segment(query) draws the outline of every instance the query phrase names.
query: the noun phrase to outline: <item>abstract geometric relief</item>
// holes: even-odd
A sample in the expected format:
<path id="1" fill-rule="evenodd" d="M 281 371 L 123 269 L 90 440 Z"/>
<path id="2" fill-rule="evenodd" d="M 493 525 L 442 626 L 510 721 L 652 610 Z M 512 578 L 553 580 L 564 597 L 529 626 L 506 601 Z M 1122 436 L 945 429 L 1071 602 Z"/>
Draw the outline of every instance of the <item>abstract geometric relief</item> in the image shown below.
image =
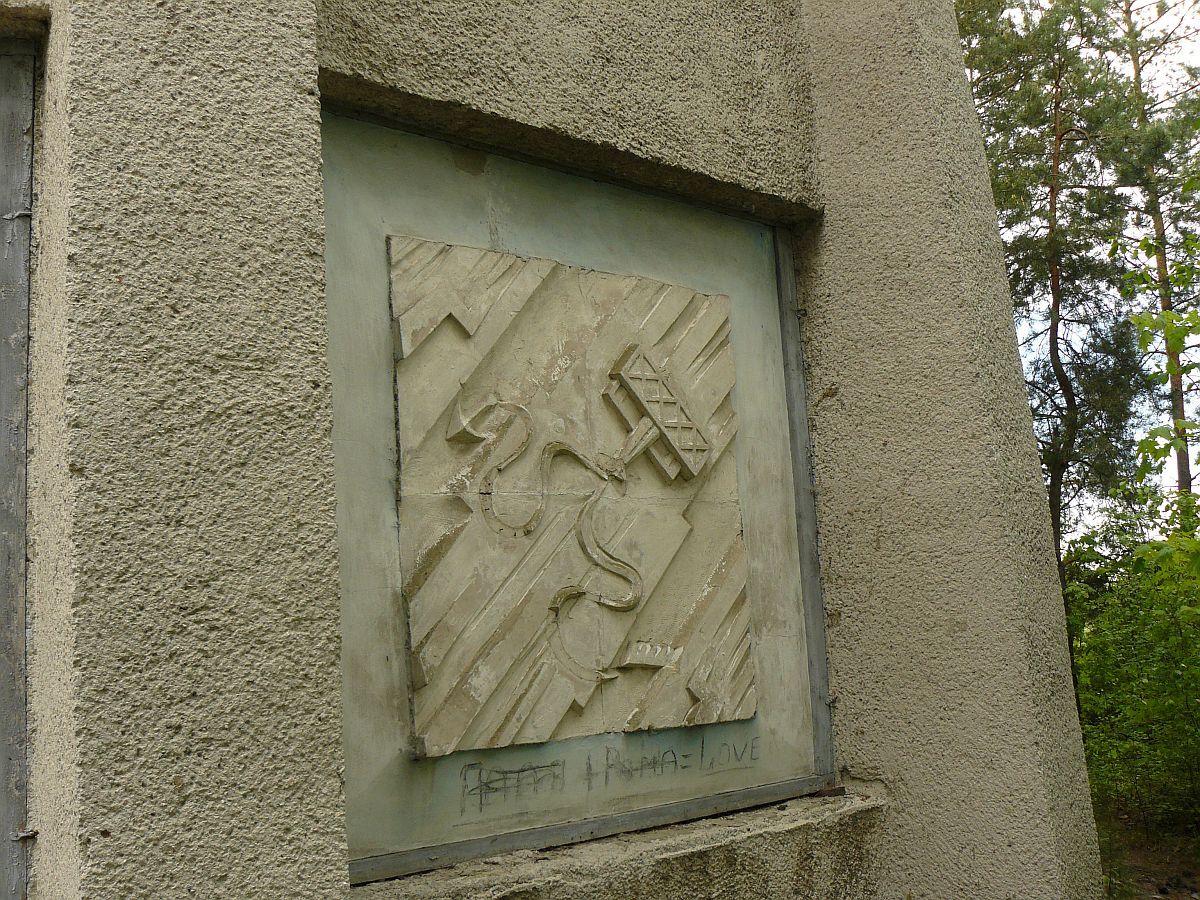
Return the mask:
<path id="1" fill-rule="evenodd" d="M 407 623 L 414 751 L 427 756 L 602 733 L 694 725 L 751 718 L 757 705 L 745 552 L 737 488 L 729 300 L 641 277 L 603 273 L 540 259 L 392 235 L 387 241 L 397 362 L 400 546 Z"/>

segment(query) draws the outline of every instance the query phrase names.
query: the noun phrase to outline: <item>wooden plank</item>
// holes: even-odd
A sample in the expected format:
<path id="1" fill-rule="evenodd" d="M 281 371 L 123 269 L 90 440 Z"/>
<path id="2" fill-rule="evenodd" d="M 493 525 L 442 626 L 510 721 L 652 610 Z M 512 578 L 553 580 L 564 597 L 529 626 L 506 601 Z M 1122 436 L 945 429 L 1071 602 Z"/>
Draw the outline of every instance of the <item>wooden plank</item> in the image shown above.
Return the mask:
<path id="1" fill-rule="evenodd" d="M 35 61 L 33 45 L 4 40 L 0 45 L 0 249 L 0 396 L 0 678 L 0 729 L 3 745 L 0 755 L 0 843 L 3 847 L 1 897 L 26 898 L 28 869 L 26 823 L 26 652 L 25 577 L 26 451 L 30 232 L 31 228 L 33 126 Z"/>
<path id="2" fill-rule="evenodd" d="M 836 770 L 823 602 L 821 592 L 814 486 L 801 336 L 800 331 L 792 231 L 783 227 L 775 227 L 775 252 L 779 292 L 783 357 L 792 440 L 795 493 L 808 659 L 813 711 L 813 734 L 816 769 L 819 774 L 832 774 Z"/>

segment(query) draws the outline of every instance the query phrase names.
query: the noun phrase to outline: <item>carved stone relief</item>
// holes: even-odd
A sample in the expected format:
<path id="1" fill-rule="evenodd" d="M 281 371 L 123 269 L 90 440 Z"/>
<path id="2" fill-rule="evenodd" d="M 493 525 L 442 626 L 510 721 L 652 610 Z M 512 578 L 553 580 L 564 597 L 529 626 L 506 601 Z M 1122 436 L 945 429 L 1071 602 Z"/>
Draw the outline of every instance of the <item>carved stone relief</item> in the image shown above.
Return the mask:
<path id="1" fill-rule="evenodd" d="M 555 262 L 393 235 L 388 238 L 392 314 L 398 352 L 396 365 L 400 536 L 415 752 L 428 756 L 601 733 L 705 724 L 753 717 L 757 701 L 747 580 L 734 455 L 737 424 L 731 398 L 734 382 L 728 299 L 645 278 L 596 272 Z"/>

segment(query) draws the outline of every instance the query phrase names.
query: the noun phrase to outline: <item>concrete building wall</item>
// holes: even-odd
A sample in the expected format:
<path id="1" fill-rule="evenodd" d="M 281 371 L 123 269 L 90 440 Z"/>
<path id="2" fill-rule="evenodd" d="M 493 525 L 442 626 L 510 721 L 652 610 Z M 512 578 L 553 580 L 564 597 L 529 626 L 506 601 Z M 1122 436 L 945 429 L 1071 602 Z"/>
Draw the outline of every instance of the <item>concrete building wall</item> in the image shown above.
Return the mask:
<path id="1" fill-rule="evenodd" d="M 979 138 L 964 83 L 949 0 L 689 2 L 641 8 L 624 3 L 360 0 L 153 3 L 148 0 L 0 0 L 1 22 L 40 20 L 48 32 L 39 123 L 30 436 L 31 796 L 35 897 L 344 896 L 346 883 L 340 738 L 340 650 L 322 250 L 320 103 L 781 222 L 796 223 L 839 766 L 858 801 L 831 809 L 816 801 L 589 845 L 359 890 L 374 896 L 471 896 L 483 889 L 525 896 L 694 895 L 701 889 L 864 897 L 1089 897 L 1099 892 L 1095 846 L 1046 521 Z M 745 880 L 762 858 L 768 881 Z"/>
<path id="2" fill-rule="evenodd" d="M 377 112 L 394 121 L 629 183 L 683 194 L 778 219 L 802 215 L 815 197 L 807 66 L 799 6 L 790 0 L 686 0 L 678 3 L 630 4 L 614 0 L 551 0 L 412 3 L 407 0 L 323 0 L 320 5 L 319 49 L 324 99 L 356 110 Z"/>
<path id="3" fill-rule="evenodd" d="M 316 12 L 312 3 L 113 2 L 51 4 L 39 152 L 38 275 L 33 304 L 32 598 L 32 752 L 33 894 L 39 897 L 336 896 L 346 883 L 341 787 L 339 638 L 329 388 L 325 351 Z"/>
<path id="4" fill-rule="evenodd" d="M 826 210 L 821 226 L 808 235 L 800 259 L 823 571 L 839 756 L 846 775 L 882 779 L 892 792 L 892 817 L 882 853 L 885 883 L 923 897 L 1087 897 L 1098 892 L 1096 841 L 1069 673 L 1063 610 L 1053 561 L 1045 496 L 1035 453 L 982 143 L 964 77 L 950 2 L 848 4 L 812 0 L 803 4 L 810 39 L 818 180 Z"/>

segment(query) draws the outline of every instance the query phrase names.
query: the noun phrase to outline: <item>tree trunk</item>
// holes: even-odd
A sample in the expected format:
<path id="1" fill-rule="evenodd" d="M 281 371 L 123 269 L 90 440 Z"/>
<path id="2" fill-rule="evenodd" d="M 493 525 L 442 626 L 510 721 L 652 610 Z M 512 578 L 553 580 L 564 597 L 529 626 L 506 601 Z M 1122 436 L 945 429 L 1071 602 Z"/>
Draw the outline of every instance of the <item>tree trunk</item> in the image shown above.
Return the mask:
<path id="1" fill-rule="evenodd" d="M 1192 477 L 1187 433 L 1183 425 L 1187 415 L 1181 364 L 1180 351 L 1168 345 L 1165 350 L 1169 374 L 1168 390 L 1173 427 L 1178 445 L 1175 452 L 1178 493 L 1183 494 L 1192 492 Z M 1145 175 L 1145 182 L 1141 187 L 1146 197 L 1146 209 L 1152 224 L 1156 269 L 1157 289 L 1161 311 L 1170 313 L 1174 309 L 1172 288 L 1169 277 L 1166 243 L 1166 230 L 1157 178 L 1152 166 L 1148 166 Z M 1138 33 L 1132 11 L 1132 0 L 1123 0 L 1122 10 L 1133 85 L 1136 118 L 1139 129 L 1148 129 L 1149 121 L 1147 99 L 1143 89 L 1142 60 L 1138 42 Z"/>
<path id="2" fill-rule="evenodd" d="M 1055 80 L 1053 98 L 1054 130 L 1050 177 L 1048 181 L 1048 205 L 1046 246 L 1051 298 L 1048 336 L 1050 365 L 1058 388 L 1062 395 L 1064 411 L 1061 431 L 1058 436 L 1056 451 L 1059 459 L 1056 496 L 1051 496 L 1051 510 L 1056 554 L 1061 569 L 1062 551 L 1062 479 L 1073 458 L 1078 428 L 1078 402 L 1075 390 L 1062 358 L 1063 297 L 1058 230 L 1058 209 L 1063 145 L 1065 137 L 1062 119 L 1062 90 L 1061 75 Z M 1055 472 L 1048 473 L 1053 483 Z"/>
<path id="3" fill-rule="evenodd" d="M 1077 708 L 1079 713 L 1078 668 L 1075 656 L 1075 635 L 1068 594 L 1066 572 L 1063 559 L 1063 481 L 1074 457 L 1078 426 L 1078 401 L 1074 387 L 1062 359 L 1063 296 L 1058 231 L 1058 202 L 1061 180 L 1062 152 L 1065 136 L 1063 120 L 1062 75 L 1061 69 L 1055 80 L 1053 91 L 1053 141 L 1050 176 L 1048 180 L 1048 205 L 1046 246 L 1051 298 L 1049 321 L 1049 359 L 1055 380 L 1063 398 L 1064 412 L 1062 426 L 1048 461 L 1047 472 L 1052 531 L 1058 573 L 1063 599 L 1070 653 L 1071 671 Z"/>

